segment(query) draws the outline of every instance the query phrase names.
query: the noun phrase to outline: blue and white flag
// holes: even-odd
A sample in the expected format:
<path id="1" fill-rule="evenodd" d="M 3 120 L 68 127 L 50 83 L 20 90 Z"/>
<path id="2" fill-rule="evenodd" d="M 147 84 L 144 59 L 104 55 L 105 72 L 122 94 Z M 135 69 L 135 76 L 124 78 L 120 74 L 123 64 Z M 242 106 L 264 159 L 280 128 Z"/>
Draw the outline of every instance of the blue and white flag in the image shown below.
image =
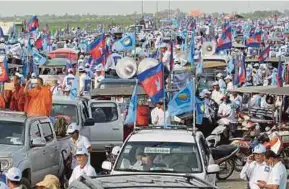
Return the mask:
<path id="1" fill-rule="evenodd" d="M 135 88 L 131 97 L 130 104 L 129 103 L 128 113 L 125 120 L 124 125 L 129 124 L 135 123 L 136 121 L 137 105 L 138 100 L 137 97 L 137 89 L 138 85 L 136 83 Z"/>
<path id="2" fill-rule="evenodd" d="M 112 49 L 115 49 L 117 51 L 124 51 L 131 50 L 135 47 L 136 39 L 135 35 L 134 33 L 131 33 L 127 34 L 119 40 L 114 43 L 112 47 Z"/>
<path id="3" fill-rule="evenodd" d="M 69 97 L 73 100 L 77 98 L 79 90 L 79 77 L 80 76 L 76 75 L 74 80 L 72 80 L 71 91 L 70 89 Z"/>
<path id="4" fill-rule="evenodd" d="M 35 50 L 34 50 L 32 55 L 33 57 L 33 63 L 36 65 L 42 65 L 48 60 L 40 54 Z"/>
<path id="5" fill-rule="evenodd" d="M 168 111 L 170 115 L 174 116 L 182 114 L 193 110 L 194 95 L 193 94 L 193 82 L 191 81 L 189 82 L 188 82 L 187 86 L 175 95 L 174 95 L 173 99 L 169 102 L 168 107 Z"/>

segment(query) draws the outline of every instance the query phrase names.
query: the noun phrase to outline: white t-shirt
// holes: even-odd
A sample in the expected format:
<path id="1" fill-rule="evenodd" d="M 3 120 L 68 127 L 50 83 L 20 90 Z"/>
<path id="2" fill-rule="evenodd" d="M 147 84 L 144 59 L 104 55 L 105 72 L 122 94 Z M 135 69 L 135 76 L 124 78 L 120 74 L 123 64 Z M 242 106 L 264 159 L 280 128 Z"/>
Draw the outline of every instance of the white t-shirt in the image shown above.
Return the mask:
<path id="1" fill-rule="evenodd" d="M 234 88 L 232 81 L 231 83 L 230 81 L 227 85 L 227 91 L 233 90 Z"/>
<path id="2" fill-rule="evenodd" d="M 228 116 L 227 118 L 229 119 L 231 123 L 235 123 L 236 119 L 235 115 L 235 111 L 232 108 L 230 102 L 229 104 L 223 103 L 221 103 L 219 107 L 218 114 L 219 115 L 224 116 Z"/>
<path id="3" fill-rule="evenodd" d="M 213 90 L 212 93 L 211 97 L 216 103 L 220 105 L 221 104 L 221 100 L 224 95 L 223 94 L 220 89 L 219 91 Z"/>
<path id="4" fill-rule="evenodd" d="M 89 92 L 89 89 L 91 89 L 91 78 L 85 73 L 81 75 L 79 81 L 80 82 L 79 85 L 79 91 L 82 92 Z M 85 87 L 86 81 L 90 82 L 90 86 Z"/>
<path id="5" fill-rule="evenodd" d="M 76 77 L 72 74 L 68 74 L 68 75 L 64 77 L 63 84 L 62 85 L 64 89 L 67 85 L 71 84 L 69 85 L 72 85 L 71 80 L 72 82 L 75 78 Z"/>
<path id="6" fill-rule="evenodd" d="M 82 170 L 79 165 L 76 167 L 75 167 L 69 180 L 69 185 L 75 180 L 79 178 L 80 176 L 85 175 L 89 177 L 97 176 L 94 168 L 93 168 L 88 162 Z"/>
<path id="7" fill-rule="evenodd" d="M 271 170 L 269 166 L 268 167 L 264 161 L 262 164 L 259 164 L 255 161 L 254 161 L 249 164 L 247 162 L 246 164 L 243 168 L 240 174 L 240 178 L 245 180 L 249 179 L 249 183 L 250 189 L 259 189 L 259 187 L 257 184 L 257 182 L 258 180 L 267 181 Z"/>
<path id="8" fill-rule="evenodd" d="M 287 183 L 287 171 L 285 167 L 282 163 L 283 162 L 278 162 L 272 169 L 271 174 L 270 172 L 269 178 L 267 184 L 270 185 L 278 185 L 279 187 L 279 189 L 286 189 Z"/>
<path id="9" fill-rule="evenodd" d="M 99 76 L 95 75 L 94 81 L 95 79 L 94 83 L 95 81 L 94 88 L 98 88 L 100 84 L 100 83 L 104 78 L 104 76 L 102 75 Z"/>

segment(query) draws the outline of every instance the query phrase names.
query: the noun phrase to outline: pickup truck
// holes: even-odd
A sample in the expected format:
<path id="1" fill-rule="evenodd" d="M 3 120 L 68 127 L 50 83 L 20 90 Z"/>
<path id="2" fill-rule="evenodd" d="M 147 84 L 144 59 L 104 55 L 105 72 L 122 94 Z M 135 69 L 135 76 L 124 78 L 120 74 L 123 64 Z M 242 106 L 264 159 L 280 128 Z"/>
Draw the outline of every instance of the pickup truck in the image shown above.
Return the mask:
<path id="1" fill-rule="evenodd" d="M 22 170 L 22 176 L 23 174 L 22 183 L 28 188 L 32 188 L 37 183 L 43 179 L 45 175 L 52 174 L 61 177 L 64 168 L 63 163 L 63 159 L 61 154 L 62 148 L 56 137 L 53 125 L 48 117 L 27 117 L 24 112 L 0 111 L 0 153 L 1 171 L 5 173 L 12 167 L 16 167 Z M 7 182 L 4 177 L 2 181 Z"/>
<path id="2" fill-rule="evenodd" d="M 52 117 L 63 116 L 69 117 L 71 123 L 73 122 L 77 124 L 82 135 L 86 136 L 90 140 L 92 147 L 93 152 L 105 152 L 105 145 L 115 145 L 120 146 L 123 142 L 123 119 L 120 113 L 120 109 L 117 103 L 109 100 L 96 100 L 79 97 L 73 100 L 68 97 L 61 96 L 57 97 L 53 97 L 52 113 L 51 114 Z M 85 121 L 91 119 L 94 123 L 94 125 L 89 127 L 82 127 Z"/>

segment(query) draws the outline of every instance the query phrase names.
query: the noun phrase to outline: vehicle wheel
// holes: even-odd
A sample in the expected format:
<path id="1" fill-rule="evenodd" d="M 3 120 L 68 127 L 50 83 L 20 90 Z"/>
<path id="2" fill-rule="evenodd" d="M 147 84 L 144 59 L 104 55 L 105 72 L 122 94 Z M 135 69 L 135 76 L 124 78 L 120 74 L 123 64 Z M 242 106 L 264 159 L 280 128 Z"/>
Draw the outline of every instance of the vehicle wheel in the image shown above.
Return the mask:
<path id="1" fill-rule="evenodd" d="M 240 172 L 241 172 L 242 168 L 243 168 L 244 164 L 243 158 L 239 158 L 239 157 L 235 159 L 235 171 Z"/>
<path id="2" fill-rule="evenodd" d="M 220 170 L 217 174 L 216 176 L 218 180 L 225 180 L 232 175 L 233 171 L 234 171 L 235 165 L 234 160 L 230 159 L 224 161 L 219 164 L 220 168 Z"/>
<path id="3" fill-rule="evenodd" d="M 25 189 L 30 189 L 31 188 L 31 184 L 29 180 L 27 178 L 23 177 L 21 180 L 21 184 L 25 187 L 27 188 Z"/>

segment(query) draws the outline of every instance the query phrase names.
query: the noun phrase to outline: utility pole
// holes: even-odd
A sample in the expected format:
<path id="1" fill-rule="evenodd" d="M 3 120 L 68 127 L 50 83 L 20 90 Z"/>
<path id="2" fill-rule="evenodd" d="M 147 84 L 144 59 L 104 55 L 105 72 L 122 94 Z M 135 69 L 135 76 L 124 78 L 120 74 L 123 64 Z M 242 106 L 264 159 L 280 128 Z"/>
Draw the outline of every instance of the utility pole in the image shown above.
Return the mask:
<path id="1" fill-rule="evenodd" d="M 169 0 L 169 13 L 168 17 L 170 20 L 171 14 L 171 1 Z"/>
<path id="2" fill-rule="evenodd" d="M 144 16 L 144 1 L 143 0 L 141 1 L 142 5 L 141 7 L 142 9 L 142 16 Z"/>

